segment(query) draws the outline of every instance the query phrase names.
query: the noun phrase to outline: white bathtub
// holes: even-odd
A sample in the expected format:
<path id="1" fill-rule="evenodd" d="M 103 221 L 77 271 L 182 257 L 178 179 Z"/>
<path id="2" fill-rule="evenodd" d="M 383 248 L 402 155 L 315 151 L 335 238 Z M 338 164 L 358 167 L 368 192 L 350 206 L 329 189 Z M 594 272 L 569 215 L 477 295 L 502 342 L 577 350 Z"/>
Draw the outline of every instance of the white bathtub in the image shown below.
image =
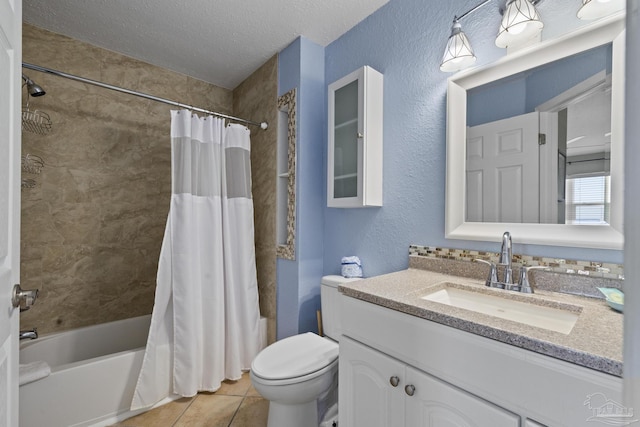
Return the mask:
<path id="1" fill-rule="evenodd" d="M 25 363 L 44 360 L 51 368 L 51 375 L 43 379 L 21 386 L 19 391 L 20 427 L 77 427 L 110 425 L 144 411 L 130 412 L 129 408 L 142 362 L 150 321 L 150 315 L 112 322 L 44 336 L 35 340 L 21 343 L 20 362 Z M 261 318 L 261 330 L 266 338 L 266 318 Z"/>
<path id="2" fill-rule="evenodd" d="M 129 416 L 129 408 L 142 362 L 151 316 L 147 315 L 48 335 L 31 341 L 21 343 L 20 362 L 27 363 L 44 359 L 51 368 L 51 375 L 46 378 L 21 386 L 19 390 L 20 416 L 20 427 L 32 427 L 49 426 L 53 427 L 88 426 Z"/>

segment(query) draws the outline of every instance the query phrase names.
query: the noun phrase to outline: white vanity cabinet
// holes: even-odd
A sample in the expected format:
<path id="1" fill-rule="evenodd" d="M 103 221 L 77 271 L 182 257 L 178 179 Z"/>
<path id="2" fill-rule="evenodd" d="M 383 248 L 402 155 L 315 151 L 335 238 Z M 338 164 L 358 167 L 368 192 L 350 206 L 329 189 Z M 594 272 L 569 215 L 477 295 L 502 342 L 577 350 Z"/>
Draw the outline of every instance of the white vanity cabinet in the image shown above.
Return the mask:
<path id="1" fill-rule="evenodd" d="M 376 206 L 382 206 L 382 183 L 383 99 L 383 75 L 367 65 L 328 85 L 328 136 L 327 205 L 331 207 L 346 208 Z"/>
<path id="2" fill-rule="evenodd" d="M 352 427 L 365 426 L 480 426 L 573 427 L 591 424 L 587 420 L 599 409 L 586 403 L 593 394 L 601 394 L 613 402 L 622 402 L 622 379 L 550 357 L 357 299 L 341 295 L 342 336 L 340 340 L 339 395 L 339 424 Z"/>
<path id="3" fill-rule="evenodd" d="M 404 426 L 419 427 L 518 427 L 520 418 L 513 414 L 437 379 L 425 373 L 382 353 L 348 338 L 343 337 L 340 342 L 340 365 L 339 369 L 340 399 L 340 424 L 356 427 L 400 427 Z"/>
<path id="4" fill-rule="evenodd" d="M 340 341 L 339 372 L 339 425 L 358 427 L 377 427 L 396 426 L 400 427 L 405 425 L 404 401 L 405 395 L 403 391 L 405 375 L 405 364 L 382 353 L 343 336 Z"/>

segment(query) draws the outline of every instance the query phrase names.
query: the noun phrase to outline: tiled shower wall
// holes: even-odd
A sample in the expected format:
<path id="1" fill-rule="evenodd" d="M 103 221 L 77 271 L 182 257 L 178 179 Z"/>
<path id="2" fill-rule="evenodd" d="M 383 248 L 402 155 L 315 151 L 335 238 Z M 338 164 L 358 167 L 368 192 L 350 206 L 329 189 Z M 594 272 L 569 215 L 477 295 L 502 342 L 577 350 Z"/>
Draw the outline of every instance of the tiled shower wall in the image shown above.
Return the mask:
<path id="1" fill-rule="evenodd" d="M 252 127 L 251 161 L 252 175 L 252 189 L 254 205 L 256 252 L 256 259 L 260 297 L 260 311 L 268 320 L 268 343 L 274 342 L 276 329 L 276 244 L 276 157 L 278 112 L 277 107 L 277 56 L 274 56 L 256 71 L 233 91 L 233 112 L 240 117 L 256 118 L 255 120 L 267 121 L 271 126 L 265 131 Z"/>
<path id="2" fill-rule="evenodd" d="M 40 288 L 40 299 L 32 309 L 21 314 L 21 328 L 37 327 L 42 334 L 151 313 L 152 309 L 158 258 L 170 201 L 170 106 L 136 97 L 25 69 L 26 74 L 47 90 L 46 96 L 31 99 L 31 110 L 41 110 L 51 115 L 52 129 L 46 136 L 23 131 L 23 155 L 28 153 L 41 156 L 46 164 L 39 175 L 22 175 L 35 180 L 36 187 L 22 190 L 21 283 L 24 289 Z M 32 63 L 223 113 L 233 114 L 233 93 L 229 90 L 25 24 L 23 28 L 23 61 Z M 261 120 L 262 112 L 256 111 L 256 117 Z"/>

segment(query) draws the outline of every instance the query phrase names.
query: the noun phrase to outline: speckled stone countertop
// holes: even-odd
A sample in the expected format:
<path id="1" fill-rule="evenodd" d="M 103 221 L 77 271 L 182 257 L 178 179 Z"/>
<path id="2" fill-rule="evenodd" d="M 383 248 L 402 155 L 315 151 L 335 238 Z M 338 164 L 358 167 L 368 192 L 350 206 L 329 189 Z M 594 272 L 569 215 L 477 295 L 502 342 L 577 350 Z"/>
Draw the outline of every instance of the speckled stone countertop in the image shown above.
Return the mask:
<path id="1" fill-rule="evenodd" d="M 622 376 L 623 315 L 609 308 L 604 300 L 541 290 L 533 294 L 526 294 L 485 287 L 483 281 L 413 268 L 402 271 L 340 285 L 339 289 L 344 295 L 379 305 L 384 307 L 539 353 L 616 376 Z M 544 306 L 569 309 L 580 313 L 579 317 L 571 331 L 567 334 L 552 331 L 423 299 L 420 297 L 443 288 L 445 282 L 476 292 L 497 295 L 507 298 Z"/>

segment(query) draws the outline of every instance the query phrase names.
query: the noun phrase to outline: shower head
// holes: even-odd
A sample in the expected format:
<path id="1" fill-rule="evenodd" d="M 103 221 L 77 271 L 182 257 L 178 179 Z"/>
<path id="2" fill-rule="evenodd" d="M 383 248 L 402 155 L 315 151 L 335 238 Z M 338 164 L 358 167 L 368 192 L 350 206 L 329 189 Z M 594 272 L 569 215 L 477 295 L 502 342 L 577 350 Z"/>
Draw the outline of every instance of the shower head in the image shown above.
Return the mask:
<path id="1" fill-rule="evenodd" d="M 46 91 L 40 86 L 23 73 L 22 78 L 25 82 L 29 95 L 33 97 L 37 97 L 42 96 L 46 94 Z"/>

